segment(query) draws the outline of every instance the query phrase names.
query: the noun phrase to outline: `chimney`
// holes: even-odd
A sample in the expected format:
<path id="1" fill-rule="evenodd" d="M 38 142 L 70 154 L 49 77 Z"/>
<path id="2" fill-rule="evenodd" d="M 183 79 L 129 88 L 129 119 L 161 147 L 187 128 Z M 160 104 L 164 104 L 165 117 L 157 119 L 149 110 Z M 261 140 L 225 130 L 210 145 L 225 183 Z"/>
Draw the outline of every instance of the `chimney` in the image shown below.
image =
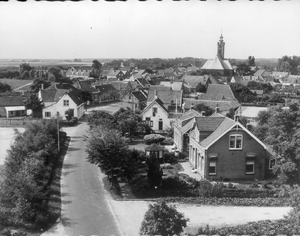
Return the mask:
<path id="1" fill-rule="evenodd" d="M 237 121 L 235 122 L 239 121 L 239 115 L 234 115 L 234 121 Z"/>
<path id="2" fill-rule="evenodd" d="M 155 101 L 158 97 L 157 96 L 157 92 L 155 88 L 154 91 L 154 99 Z"/>
<path id="3" fill-rule="evenodd" d="M 190 107 L 190 111 L 191 110 L 194 108 L 193 103 L 192 103 Z"/>
<path id="4" fill-rule="evenodd" d="M 215 108 L 215 113 L 219 113 L 219 108 L 217 103 L 217 106 Z"/>

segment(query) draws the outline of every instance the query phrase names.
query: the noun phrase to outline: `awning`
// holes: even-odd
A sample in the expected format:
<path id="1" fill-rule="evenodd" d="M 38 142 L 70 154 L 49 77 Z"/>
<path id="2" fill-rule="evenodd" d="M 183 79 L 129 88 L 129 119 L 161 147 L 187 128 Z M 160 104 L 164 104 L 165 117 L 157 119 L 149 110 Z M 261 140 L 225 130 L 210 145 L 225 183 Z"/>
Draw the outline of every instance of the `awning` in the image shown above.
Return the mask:
<path id="1" fill-rule="evenodd" d="M 5 107 L 6 111 L 15 111 L 26 110 L 25 106 L 16 106 L 12 107 Z"/>

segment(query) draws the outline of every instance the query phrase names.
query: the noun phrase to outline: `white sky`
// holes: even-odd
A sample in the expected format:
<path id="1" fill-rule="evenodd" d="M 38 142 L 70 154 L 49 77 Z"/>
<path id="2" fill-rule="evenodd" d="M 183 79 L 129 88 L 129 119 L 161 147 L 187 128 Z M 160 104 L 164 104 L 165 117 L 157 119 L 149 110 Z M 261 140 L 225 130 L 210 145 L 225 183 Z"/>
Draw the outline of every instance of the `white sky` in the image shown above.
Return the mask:
<path id="1" fill-rule="evenodd" d="M 234 2 L 210 0 L 203 2 L 194 0 L 175 2 L 170 0 L 141 2 L 134 0 L 130 0 L 126 2 L 86 1 L 77 2 L 39 2 L 31 1 L 23 3 L 14 1 L 0 2 L 0 59 L 63 59 L 86 58 L 151 58 L 155 57 L 166 58 L 184 57 L 211 58 L 217 54 L 217 42 L 222 31 L 225 43 L 225 57 L 245 59 L 252 54 L 257 58 L 278 58 L 286 55 L 290 56 L 295 55 L 300 56 L 300 1 L 295 0 L 288 1 L 282 0 L 278 2 L 267 0 L 262 2 L 242 0 Z"/>

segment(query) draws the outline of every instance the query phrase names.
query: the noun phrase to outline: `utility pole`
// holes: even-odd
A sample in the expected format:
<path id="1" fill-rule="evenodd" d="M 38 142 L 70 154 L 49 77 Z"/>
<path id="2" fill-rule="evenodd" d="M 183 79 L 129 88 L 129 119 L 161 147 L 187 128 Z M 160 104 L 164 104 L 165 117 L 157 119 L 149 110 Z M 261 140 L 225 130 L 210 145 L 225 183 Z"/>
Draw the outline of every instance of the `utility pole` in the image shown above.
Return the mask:
<path id="1" fill-rule="evenodd" d="M 60 145 L 59 130 L 59 112 L 57 112 L 57 132 L 58 144 L 57 142 L 58 146 L 58 152 L 60 152 Z"/>

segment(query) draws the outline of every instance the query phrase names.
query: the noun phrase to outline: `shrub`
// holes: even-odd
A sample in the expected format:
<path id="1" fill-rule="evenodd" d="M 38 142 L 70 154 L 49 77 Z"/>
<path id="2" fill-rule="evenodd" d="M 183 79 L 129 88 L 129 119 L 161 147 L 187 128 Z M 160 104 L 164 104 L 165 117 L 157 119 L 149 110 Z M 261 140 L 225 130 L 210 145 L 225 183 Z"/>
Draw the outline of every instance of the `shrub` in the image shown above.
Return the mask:
<path id="1" fill-rule="evenodd" d="M 145 134 L 144 139 L 145 144 L 149 145 L 155 143 L 157 144 L 160 143 L 165 140 L 165 137 L 161 135 L 157 134 L 148 134 L 150 135 L 146 135 Z"/>
<path id="2" fill-rule="evenodd" d="M 162 188 L 166 190 L 170 190 L 171 189 L 175 190 L 180 189 L 187 189 L 188 187 L 187 183 L 183 180 L 178 177 L 180 176 L 169 176 L 165 178 L 164 178 L 162 182 Z"/>
<path id="3" fill-rule="evenodd" d="M 141 225 L 140 231 L 140 235 L 175 235 L 173 234 L 179 235 L 187 225 L 189 219 L 185 218 L 183 213 L 178 212 L 174 206 L 168 206 L 165 201 L 154 204 L 150 204 L 148 210 L 145 214 L 144 219 Z"/>
<path id="4" fill-rule="evenodd" d="M 166 139 L 162 141 L 161 144 L 164 145 L 173 145 L 174 143 L 173 138 L 169 137 L 166 137 L 168 138 L 164 138 Z"/>
<path id="5" fill-rule="evenodd" d="M 223 191 L 224 187 L 225 186 L 221 183 L 217 182 L 211 182 L 207 180 L 200 180 L 199 183 L 199 192 L 200 196 L 205 197 L 216 197 L 220 196 Z"/>
<path id="6" fill-rule="evenodd" d="M 177 158 L 175 157 L 175 153 L 165 152 L 164 157 L 164 162 L 171 163 L 175 163 L 177 162 Z"/>

